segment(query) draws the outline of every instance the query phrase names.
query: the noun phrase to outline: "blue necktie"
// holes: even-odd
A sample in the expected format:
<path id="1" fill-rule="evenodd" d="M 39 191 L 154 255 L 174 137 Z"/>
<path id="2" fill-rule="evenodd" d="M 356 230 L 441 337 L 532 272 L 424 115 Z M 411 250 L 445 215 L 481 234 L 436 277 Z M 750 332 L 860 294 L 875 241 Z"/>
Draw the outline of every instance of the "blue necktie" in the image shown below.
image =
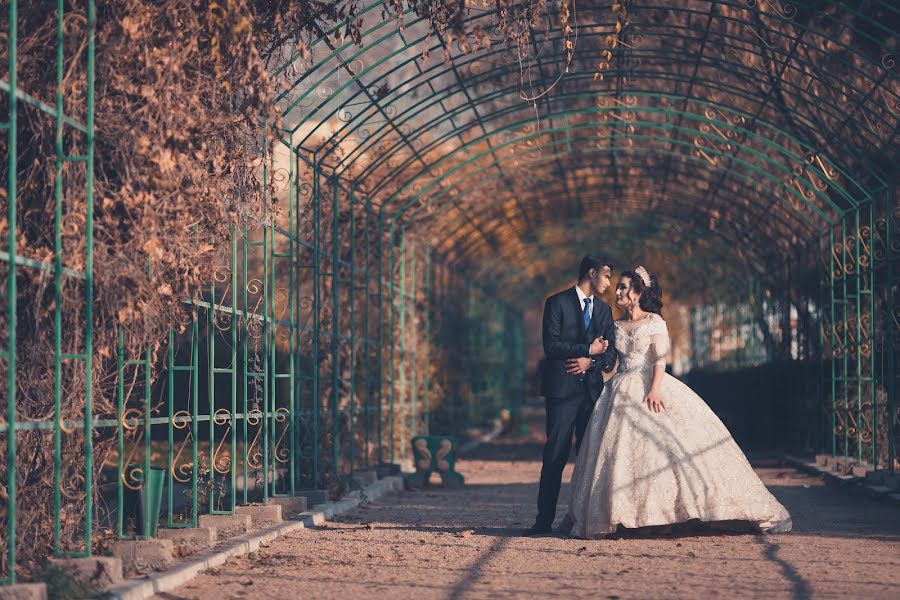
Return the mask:
<path id="1" fill-rule="evenodd" d="M 590 310 L 591 302 L 591 298 L 585 298 L 584 301 L 585 305 L 583 311 L 583 321 L 585 330 L 587 330 L 589 326 L 591 318 Z"/>

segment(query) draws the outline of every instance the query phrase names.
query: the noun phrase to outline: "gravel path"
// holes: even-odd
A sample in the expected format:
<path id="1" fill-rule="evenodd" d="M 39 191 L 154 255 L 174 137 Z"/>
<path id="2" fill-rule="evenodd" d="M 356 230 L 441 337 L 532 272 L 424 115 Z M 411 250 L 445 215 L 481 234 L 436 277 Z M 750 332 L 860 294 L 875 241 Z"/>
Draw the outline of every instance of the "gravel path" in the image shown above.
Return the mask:
<path id="1" fill-rule="evenodd" d="M 540 467 L 540 439 L 536 436 L 497 440 L 478 449 L 459 465 L 468 482 L 463 490 L 445 491 L 437 488 L 401 494 L 364 507 L 322 527 L 282 537 L 253 555 L 236 559 L 159 598 L 192 598 L 218 600 L 229 598 L 341 598 L 351 600 L 375 598 L 510 598 L 514 597 L 669 598 L 900 598 L 900 507 L 868 498 L 858 491 L 827 486 L 820 479 L 769 463 L 757 471 L 792 514 L 796 531 L 778 536 L 682 534 L 664 538 L 632 537 L 594 542 L 560 538 L 522 538 L 517 533 L 532 522 Z M 571 463 L 563 477 L 571 476 Z"/>

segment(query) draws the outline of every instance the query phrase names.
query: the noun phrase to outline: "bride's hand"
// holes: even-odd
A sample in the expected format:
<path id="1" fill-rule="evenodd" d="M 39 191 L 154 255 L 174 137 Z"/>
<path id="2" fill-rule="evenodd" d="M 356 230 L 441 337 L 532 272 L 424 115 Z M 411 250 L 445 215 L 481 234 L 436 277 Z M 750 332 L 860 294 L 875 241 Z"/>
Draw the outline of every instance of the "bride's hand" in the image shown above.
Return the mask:
<path id="1" fill-rule="evenodd" d="M 649 393 L 645 396 L 645 401 L 652 412 L 657 413 L 661 412 L 666 409 L 661 394 L 656 390 L 651 389 Z"/>
<path id="2" fill-rule="evenodd" d="M 589 354 L 593 356 L 601 354 L 605 352 L 608 348 L 609 342 L 605 340 L 601 337 L 596 337 L 592 342 L 589 349 Z"/>

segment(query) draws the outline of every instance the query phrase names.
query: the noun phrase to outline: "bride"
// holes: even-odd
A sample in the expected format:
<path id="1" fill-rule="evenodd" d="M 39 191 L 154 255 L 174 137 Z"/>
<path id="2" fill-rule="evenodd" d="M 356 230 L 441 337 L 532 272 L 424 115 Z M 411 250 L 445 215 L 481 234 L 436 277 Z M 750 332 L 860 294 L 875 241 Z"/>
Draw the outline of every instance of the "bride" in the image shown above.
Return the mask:
<path id="1" fill-rule="evenodd" d="M 619 355 L 619 370 L 608 382 L 597 401 L 576 460 L 567 522 L 573 537 L 602 538 L 616 531 L 618 526 L 629 528 L 670 525 L 695 520 L 716 524 L 738 521 L 760 532 L 774 533 L 791 530 L 790 514 L 763 485 L 721 421 L 689 387 L 664 372 L 669 345 L 666 323 L 659 314 L 663 300 L 657 279 L 641 266 L 623 273 L 616 288 L 616 303 L 628 316 L 616 322 L 616 345 Z"/>

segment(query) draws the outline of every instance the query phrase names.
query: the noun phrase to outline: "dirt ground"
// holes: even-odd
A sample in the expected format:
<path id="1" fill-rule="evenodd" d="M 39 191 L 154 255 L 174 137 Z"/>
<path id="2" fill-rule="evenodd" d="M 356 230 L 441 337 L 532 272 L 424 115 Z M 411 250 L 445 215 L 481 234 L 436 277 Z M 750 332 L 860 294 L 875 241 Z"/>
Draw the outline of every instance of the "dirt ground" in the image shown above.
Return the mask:
<path id="1" fill-rule="evenodd" d="M 822 480 L 769 462 L 757 469 L 762 478 L 793 515 L 794 532 L 775 536 L 682 534 L 664 538 L 634 537 L 596 541 L 560 538 L 522 538 L 518 532 L 532 523 L 540 468 L 540 438 L 499 439 L 476 450 L 458 465 L 466 480 L 466 488 L 452 492 L 436 488 L 399 494 L 362 507 L 320 528 L 302 531 L 279 539 L 250 556 L 236 559 L 159 598 L 224 600 L 228 598 L 406 598 L 425 599 L 542 597 L 641 598 L 900 598 L 900 507 L 867 497 L 858 490 L 826 486 Z M 571 474 L 571 463 L 563 477 L 566 482 Z M 561 505 L 569 492 L 564 485 Z"/>

